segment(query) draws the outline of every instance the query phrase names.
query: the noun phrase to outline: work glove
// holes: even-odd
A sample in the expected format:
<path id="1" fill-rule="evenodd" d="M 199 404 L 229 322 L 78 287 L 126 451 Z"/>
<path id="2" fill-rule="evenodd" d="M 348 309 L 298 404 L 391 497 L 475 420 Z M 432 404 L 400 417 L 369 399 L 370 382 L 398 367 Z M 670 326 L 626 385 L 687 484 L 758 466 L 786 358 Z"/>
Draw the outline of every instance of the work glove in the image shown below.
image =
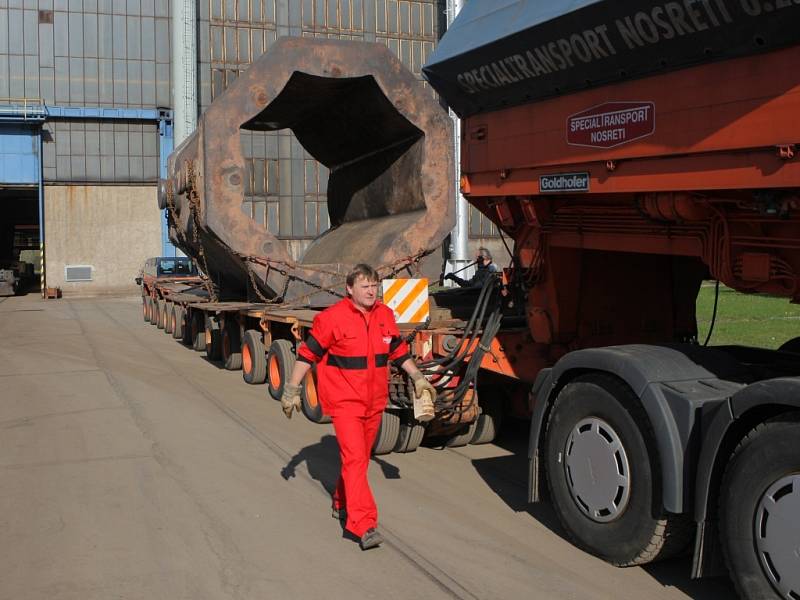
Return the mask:
<path id="1" fill-rule="evenodd" d="M 454 280 L 455 278 L 453 274 L 454 273 L 447 273 L 444 277 L 444 281 L 450 280 Z"/>
<path id="2" fill-rule="evenodd" d="M 415 396 L 422 397 L 423 391 L 427 390 L 431 398 L 431 402 L 435 403 L 437 395 L 435 388 L 422 374 L 418 372 L 412 378 L 414 385 Z"/>
<path id="3" fill-rule="evenodd" d="M 286 383 L 281 398 L 281 403 L 282 409 L 287 418 L 291 419 L 293 410 L 295 410 L 299 412 L 301 408 L 300 386 L 290 384 Z"/>

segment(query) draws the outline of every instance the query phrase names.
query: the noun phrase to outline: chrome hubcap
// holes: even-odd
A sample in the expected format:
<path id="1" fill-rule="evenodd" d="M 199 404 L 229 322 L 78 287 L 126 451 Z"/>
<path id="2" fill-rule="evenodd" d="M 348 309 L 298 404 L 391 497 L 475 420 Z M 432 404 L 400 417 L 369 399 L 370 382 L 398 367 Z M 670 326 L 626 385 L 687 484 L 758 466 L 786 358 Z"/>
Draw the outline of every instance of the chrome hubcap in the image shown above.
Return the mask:
<path id="1" fill-rule="evenodd" d="M 762 496 L 757 506 L 754 524 L 754 537 L 760 561 L 766 575 L 782 598 L 800 598 L 800 474 L 793 474 L 784 477 L 773 483 Z"/>
<path id="2" fill-rule="evenodd" d="M 565 475 L 571 495 L 582 512 L 595 522 L 609 522 L 617 518 L 624 512 L 630 498 L 630 470 L 628 458 L 619 436 L 609 424 L 597 417 L 589 417 L 578 422 L 570 434 L 565 445 L 564 460 Z"/>

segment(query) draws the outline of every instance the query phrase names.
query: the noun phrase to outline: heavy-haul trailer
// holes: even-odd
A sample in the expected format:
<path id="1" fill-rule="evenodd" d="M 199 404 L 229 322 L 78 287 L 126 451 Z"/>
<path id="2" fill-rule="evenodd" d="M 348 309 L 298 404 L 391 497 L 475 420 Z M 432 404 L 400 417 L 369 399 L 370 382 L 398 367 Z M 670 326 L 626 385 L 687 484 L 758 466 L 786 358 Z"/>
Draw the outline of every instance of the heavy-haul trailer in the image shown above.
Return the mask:
<path id="1" fill-rule="evenodd" d="M 519 344 L 528 337 L 527 329 L 507 323 L 502 329 L 470 322 L 475 295 L 466 293 L 467 305 L 432 309 L 431 319 L 421 324 L 399 323 L 400 333 L 409 340 L 411 351 L 441 390 L 450 395 L 449 404 L 437 406 L 436 417 L 432 422 L 424 424 L 414 420 L 410 383 L 399 371 L 391 370 L 389 400 L 373 450 L 376 455 L 398 452 L 414 452 L 425 437 L 435 438 L 448 447 L 492 442 L 503 420 L 504 404 L 491 396 L 478 402 L 474 371 L 491 372 L 502 378 L 517 377 L 524 371 L 503 356 L 503 344 Z M 241 370 L 244 381 L 250 384 L 266 384 L 269 396 L 278 401 L 296 359 L 297 348 L 307 335 L 321 307 L 287 307 L 281 304 L 212 301 L 203 285 L 176 290 L 173 282 L 157 283 L 153 286 L 162 299 L 158 307 L 144 314 L 144 318 L 228 370 Z M 302 413 L 315 423 L 327 423 L 331 420 L 322 411 L 316 391 L 316 376 L 313 368 L 301 383 Z M 481 306 L 486 307 L 495 297 L 494 285 L 486 285 Z M 454 356 L 450 367 L 442 363 L 441 357 Z M 459 385 L 467 385 L 461 394 L 455 392 Z M 447 368 L 440 377 L 436 371 Z M 478 349 L 479 344 L 485 344 L 485 350 Z M 459 318 L 465 311 L 471 314 Z"/>
<path id="2" fill-rule="evenodd" d="M 698 338 L 695 303 L 702 280 L 712 279 L 738 291 L 800 299 L 800 163 L 795 155 L 800 137 L 800 41 L 797 2 L 641 2 L 467 3 L 423 70 L 443 99 L 462 117 L 462 192 L 514 242 L 513 288 L 522 299 L 532 342 L 505 354 L 532 357 L 538 374 L 530 391 L 529 500 L 550 499 L 569 537 L 579 546 L 619 566 L 640 564 L 693 548 L 693 577 L 722 572 L 723 561 L 743 598 L 800 598 L 800 342 L 792 331 L 779 351 L 733 346 L 713 347 Z"/>

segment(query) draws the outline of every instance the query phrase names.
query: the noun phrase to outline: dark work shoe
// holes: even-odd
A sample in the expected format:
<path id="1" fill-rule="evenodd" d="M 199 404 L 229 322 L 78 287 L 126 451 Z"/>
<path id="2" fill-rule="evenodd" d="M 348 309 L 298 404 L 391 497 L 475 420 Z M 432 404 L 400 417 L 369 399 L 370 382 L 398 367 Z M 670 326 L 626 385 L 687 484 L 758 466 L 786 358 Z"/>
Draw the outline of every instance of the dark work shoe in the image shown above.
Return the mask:
<path id="1" fill-rule="evenodd" d="M 332 518 L 337 519 L 340 521 L 346 521 L 346 508 L 340 508 L 332 507 Z"/>
<path id="2" fill-rule="evenodd" d="M 359 543 L 362 550 L 367 550 L 372 548 L 377 547 L 384 541 L 382 535 L 374 528 L 369 528 L 365 533 L 360 539 Z"/>

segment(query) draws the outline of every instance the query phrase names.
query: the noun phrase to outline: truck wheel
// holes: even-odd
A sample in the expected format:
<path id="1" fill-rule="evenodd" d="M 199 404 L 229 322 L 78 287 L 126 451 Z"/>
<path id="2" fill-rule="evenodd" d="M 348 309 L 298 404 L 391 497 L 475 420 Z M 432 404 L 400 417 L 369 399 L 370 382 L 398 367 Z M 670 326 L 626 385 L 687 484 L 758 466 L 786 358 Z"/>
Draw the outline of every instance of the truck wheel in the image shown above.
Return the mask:
<path id="1" fill-rule="evenodd" d="M 267 358 L 267 380 L 269 393 L 275 400 L 280 400 L 283 390 L 285 381 L 289 378 L 296 360 L 292 343 L 284 339 L 272 341 Z"/>
<path id="2" fill-rule="evenodd" d="M 312 366 L 304 377 L 301 387 L 302 412 L 310 421 L 322 424 L 331 422 L 330 416 L 324 413 L 318 396 L 316 372 L 316 367 Z"/>
<path id="3" fill-rule="evenodd" d="M 727 466 L 721 487 L 720 502 L 720 532 L 723 550 L 730 576 L 742 598 L 800 598 L 800 553 L 798 549 L 798 516 L 800 512 L 800 412 L 779 416 L 756 427 L 740 442 Z"/>
<path id="4" fill-rule="evenodd" d="M 373 445 L 372 454 L 376 456 L 390 453 L 397 443 L 400 426 L 400 420 L 399 415 L 393 412 L 383 411 L 381 422 Z"/>
<path id="5" fill-rule="evenodd" d="M 470 443 L 473 438 L 474 437 L 477 425 L 477 420 L 462 428 L 461 433 L 452 436 L 443 444 L 447 447 L 453 448 L 462 447 Z"/>
<path id="6" fill-rule="evenodd" d="M 498 398 L 494 398 L 482 403 L 480 407 L 481 411 L 477 419 L 473 437 L 470 441 L 470 444 L 477 445 L 485 444 L 493 442 L 496 438 L 502 424 L 504 413 L 504 408 L 502 400 Z"/>
<path id="7" fill-rule="evenodd" d="M 173 303 L 169 302 L 165 302 L 164 309 L 164 332 L 167 334 L 172 334 L 174 325 L 173 318 Z"/>
<path id="8" fill-rule="evenodd" d="M 642 564 L 676 554 L 685 548 L 692 533 L 690 521 L 685 517 L 666 514 L 660 507 L 660 477 L 654 439 L 647 417 L 630 388 L 620 380 L 607 374 L 595 373 L 578 377 L 563 388 L 556 399 L 547 424 L 546 451 L 547 477 L 553 505 L 564 528 L 577 546 L 619 567 Z"/>
<path id="9" fill-rule="evenodd" d="M 242 365 L 243 379 L 249 384 L 263 384 L 266 378 L 266 355 L 264 346 L 261 339 L 261 334 L 256 330 L 250 329 L 245 332 L 241 353 L 242 355 Z"/>
<path id="10" fill-rule="evenodd" d="M 787 341 L 780 346 L 778 350 L 784 352 L 796 353 L 800 353 L 800 337 L 796 337 Z"/>
<path id="11" fill-rule="evenodd" d="M 149 322 L 149 309 L 148 302 L 149 298 L 143 294 L 142 299 L 142 305 L 143 319 L 145 322 Z"/>
<path id="12" fill-rule="evenodd" d="M 204 313 L 198 310 L 195 310 L 190 313 L 190 327 L 193 350 L 200 352 L 205 351 L 206 347 L 205 324 L 205 317 Z"/>
<path id="13" fill-rule="evenodd" d="M 411 417 L 408 422 L 401 421 L 399 425 L 398 438 L 392 451 L 399 453 L 408 453 L 416 451 L 420 444 L 425 434 L 425 427 L 417 422 Z"/>
<path id="14" fill-rule="evenodd" d="M 205 344 L 206 358 L 211 361 L 215 362 L 220 361 L 222 353 L 221 350 L 222 335 L 218 322 L 210 317 L 206 317 L 205 322 L 205 327 L 204 331 L 205 337 Z"/>
<path id="15" fill-rule="evenodd" d="M 242 368 L 242 362 L 241 345 L 239 324 L 235 321 L 226 320 L 225 326 L 222 332 L 222 358 L 225 369 L 230 370 L 238 370 Z"/>
<path id="16" fill-rule="evenodd" d="M 184 339 L 184 312 L 182 307 L 176 304 L 173 304 L 171 313 L 172 329 L 172 336 L 176 339 Z"/>

